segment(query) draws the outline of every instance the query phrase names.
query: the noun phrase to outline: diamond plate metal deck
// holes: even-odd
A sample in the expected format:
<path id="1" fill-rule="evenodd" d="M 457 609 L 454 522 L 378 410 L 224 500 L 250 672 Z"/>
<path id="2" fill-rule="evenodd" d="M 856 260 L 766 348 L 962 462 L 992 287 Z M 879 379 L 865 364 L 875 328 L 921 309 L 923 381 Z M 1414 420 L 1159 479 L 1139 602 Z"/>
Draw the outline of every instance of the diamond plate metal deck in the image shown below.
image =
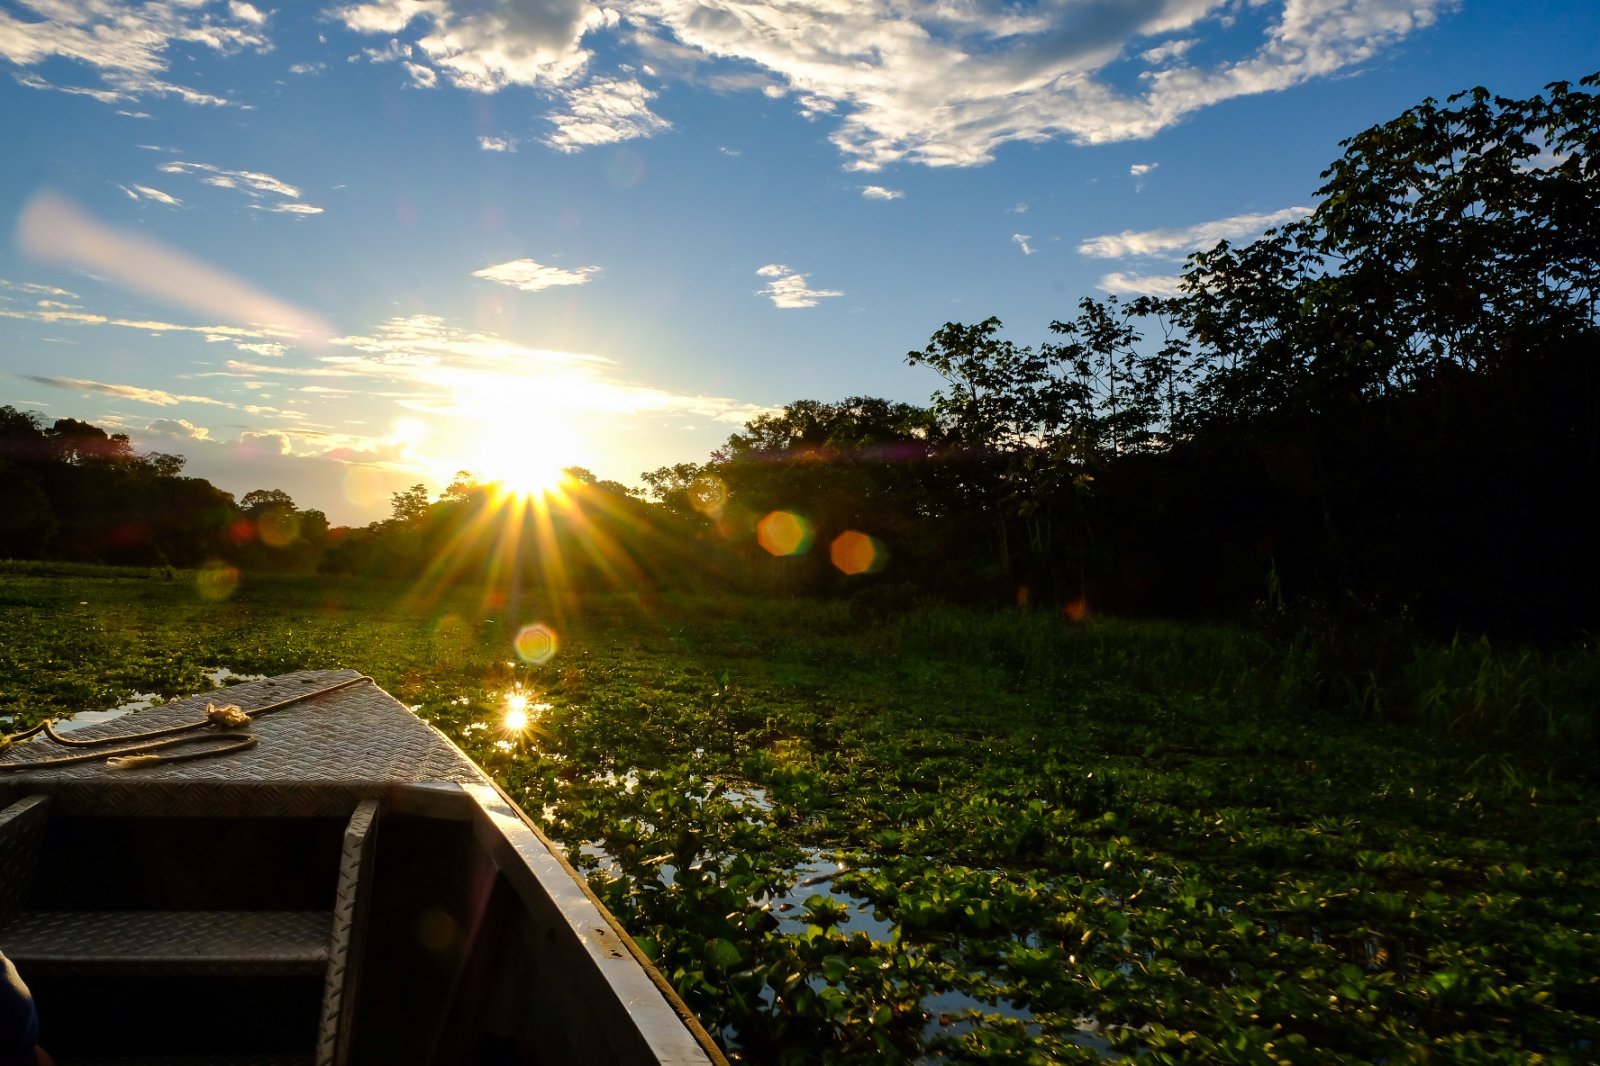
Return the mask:
<path id="1" fill-rule="evenodd" d="M 479 770 L 443 738 L 373 682 L 365 681 L 258 716 L 247 728 L 260 742 L 245 752 L 116 771 L 100 760 L 64 766 L 33 766 L 46 760 L 87 750 L 58 744 L 41 735 L 0 755 L 0 798 L 11 800 L 33 794 L 51 795 L 60 814 L 112 816 L 208 816 L 221 815 L 277 817 L 348 814 L 362 799 L 381 798 L 396 785 L 432 783 L 478 784 L 485 781 Z M 297 672 L 189 697 L 72 732 L 72 740 L 124 737 L 152 729 L 203 720 L 207 702 L 234 703 L 247 710 L 362 676 L 355 670 Z"/>
<path id="2" fill-rule="evenodd" d="M 6 956 L 31 975 L 178 975 L 321 976 L 327 966 L 332 919 L 328 913 L 311 911 L 246 912 L 184 911 L 70 912 L 31 911 L 19 915 L 3 931 Z"/>

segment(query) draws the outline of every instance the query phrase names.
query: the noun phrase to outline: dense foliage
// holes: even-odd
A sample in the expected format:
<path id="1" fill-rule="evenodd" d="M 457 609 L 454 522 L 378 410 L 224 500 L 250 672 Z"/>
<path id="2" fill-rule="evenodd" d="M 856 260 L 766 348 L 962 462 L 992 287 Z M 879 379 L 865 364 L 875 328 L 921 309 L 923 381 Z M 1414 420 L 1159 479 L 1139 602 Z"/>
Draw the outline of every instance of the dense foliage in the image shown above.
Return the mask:
<path id="1" fill-rule="evenodd" d="M 141 690 L 173 695 L 205 689 L 204 671 L 360 667 L 450 733 L 590 871 L 591 884 L 742 1062 L 1094 1061 L 1108 1050 L 1169 1063 L 1590 1062 L 1600 1034 L 1600 987 L 1592 964 L 1600 932 L 1600 866 L 1591 844 L 1598 801 L 1590 759 L 1572 756 L 1559 719 L 1593 716 L 1600 703 L 1600 661 L 1593 648 L 1547 656 L 1497 653 L 1485 645 L 1409 645 L 1385 698 L 1413 703 L 1420 720 L 1408 726 L 1309 710 L 1304 696 L 1325 666 L 1311 650 L 1237 630 L 932 607 L 894 616 L 839 602 L 663 597 L 645 610 L 632 597 L 587 598 L 575 614 L 547 601 L 527 605 L 560 632 L 560 650 L 544 665 L 509 665 L 515 625 L 487 588 L 460 585 L 436 594 L 412 585 L 339 578 L 250 577 L 221 599 L 204 575 L 0 565 L 2 710 L 20 719 L 113 703 Z M 506 734 L 500 720 L 511 690 L 529 698 L 536 722 L 524 735 Z"/>
<path id="2" fill-rule="evenodd" d="M 0 509 L 0 557 L 19 559 L 59 559 L 139 565 L 197 566 L 208 563 L 272 570 L 312 569 L 326 546 L 330 528 L 322 511 L 298 509 L 290 496 L 280 490 L 254 490 L 238 500 L 202 479 L 183 477 L 184 457 L 165 453 L 135 454 L 127 436 L 67 417 L 46 426 L 38 414 L 4 406 L 0 408 L 0 488 L 6 505 Z"/>
<path id="3" fill-rule="evenodd" d="M 1345 142 L 1311 215 L 1239 248 L 1225 243 L 1190 257 L 1174 298 L 1086 300 L 1036 348 L 1004 339 L 998 320 L 944 326 L 909 362 L 933 368 L 948 381 L 927 411 L 857 397 L 839 404 L 797 403 L 753 423 L 706 464 L 681 464 L 649 475 L 657 498 L 729 536 L 748 536 L 751 516 L 786 507 L 812 518 L 820 544 L 850 527 L 881 537 L 895 554 L 894 579 L 990 599 L 1019 595 L 1125 613 L 1238 616 L 1259 601 L 1309 600 L 1358 613 L 1410 614 L 1434 629 L 1568 637 L 1594 625 L 1600 566 L 1590 544 L 1600 480 L 1600 103 L 1592 93 L 1558 82 L 1545 95 L 1514 101 L 1476 90 L 1442 105 L 1430 100 Z M 813 589 L 836 580 L 823 565 L 811 571 Z"/>

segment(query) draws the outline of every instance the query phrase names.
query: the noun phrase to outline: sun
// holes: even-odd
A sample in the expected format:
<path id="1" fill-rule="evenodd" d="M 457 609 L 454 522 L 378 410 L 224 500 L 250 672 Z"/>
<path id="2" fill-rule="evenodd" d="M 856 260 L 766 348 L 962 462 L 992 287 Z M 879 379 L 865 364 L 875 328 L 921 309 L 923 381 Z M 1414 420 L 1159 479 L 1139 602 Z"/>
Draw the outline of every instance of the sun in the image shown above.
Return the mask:
<path id="1" fill-rule="evenodd" d="M 501 416 L 487 423 L 457 461 L 457 469 L 470 471 L 481 484 L 498 485 L 510 496 L 536 497 L 560 491 L 571 480 L 564 468 L 570 465 L 575 435 L 551 418 Z"/>

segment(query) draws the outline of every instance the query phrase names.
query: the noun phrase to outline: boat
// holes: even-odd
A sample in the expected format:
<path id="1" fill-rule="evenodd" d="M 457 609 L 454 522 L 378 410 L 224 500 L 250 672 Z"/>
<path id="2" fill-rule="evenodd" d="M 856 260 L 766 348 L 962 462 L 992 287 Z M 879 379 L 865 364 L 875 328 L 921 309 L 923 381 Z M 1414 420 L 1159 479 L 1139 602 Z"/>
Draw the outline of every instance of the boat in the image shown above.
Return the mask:
<path id="1" fill-rule="evenodd" d="M 532 820 L 452 742 L 357 670 L 301 671 L 196 695 L 67 733 L 51 729 L 0 752 L 0 947 L 32 989 L 42 1024 L 40 1042 L 62 1066 L 104 1062 L 463 1066 L 526 1064 L 726 1064 L 708 1033 Z"/>

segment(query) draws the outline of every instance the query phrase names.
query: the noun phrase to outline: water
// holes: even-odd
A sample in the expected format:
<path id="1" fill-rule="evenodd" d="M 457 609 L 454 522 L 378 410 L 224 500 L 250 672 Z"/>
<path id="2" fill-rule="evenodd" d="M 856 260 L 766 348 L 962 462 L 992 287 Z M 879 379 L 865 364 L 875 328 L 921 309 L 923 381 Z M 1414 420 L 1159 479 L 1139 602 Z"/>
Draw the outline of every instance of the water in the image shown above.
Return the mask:
<path id="1" fill-rule="evenodd" d="M 104 723 L 126 715 L 144 710 L 164 702 L 163 697 L 157 693 L 135 693 L 130 700 L 113 708 L 77 712 L 71 718 L 59 720 L 52 727 L 59 733 L 65 733 Z M 237 673 L 227 666 L 221 666 L 203 672 L 216 688 L 230 684 L 264 679 L 265 675 Z"/>

